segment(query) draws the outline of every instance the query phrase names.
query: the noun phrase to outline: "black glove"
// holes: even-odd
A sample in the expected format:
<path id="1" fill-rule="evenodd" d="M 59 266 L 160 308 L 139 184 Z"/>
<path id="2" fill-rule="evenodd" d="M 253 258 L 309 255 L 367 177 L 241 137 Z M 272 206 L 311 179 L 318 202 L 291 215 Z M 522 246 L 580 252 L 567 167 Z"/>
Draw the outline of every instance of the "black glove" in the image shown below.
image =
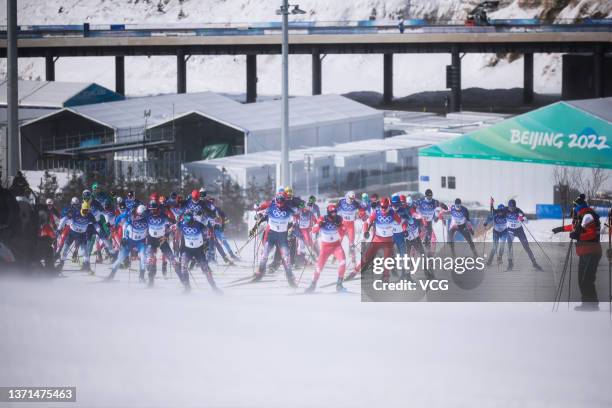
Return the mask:
<path id="1" fill-rule="evenodd" d="M 122 238 L 121 241 L 121 245 L 125 246 L 126 245 L 127 245 L 128 240 L 126 239 L 128 238 Z"/>
<path id="2" fill-rule="evenodd" d="M 369 231 L 365 231 L 363 235 L 365 239 L 369 239 L 370 238 L 370 234 Z"/>
<path id="3" fill-rule="evenodd" d="M 580 234 L 576 231 L 572 231 L 569 235 L 570 238 L 576 240 L 580 239 L 579 238 L 579 236 Z"/>
<path id="4" fill-rule="evenodd" d="M 552 229 L 552 232 L 555 234 L 559 233 L 564 231 L 564 227 L 556 227 Z"/>
<path id="5" fill-rule="evenodd" d="M 249 232 L 249 238 L 253 238 L 256 235 L 257 231 L 258 225 L 255 225 Z"/>

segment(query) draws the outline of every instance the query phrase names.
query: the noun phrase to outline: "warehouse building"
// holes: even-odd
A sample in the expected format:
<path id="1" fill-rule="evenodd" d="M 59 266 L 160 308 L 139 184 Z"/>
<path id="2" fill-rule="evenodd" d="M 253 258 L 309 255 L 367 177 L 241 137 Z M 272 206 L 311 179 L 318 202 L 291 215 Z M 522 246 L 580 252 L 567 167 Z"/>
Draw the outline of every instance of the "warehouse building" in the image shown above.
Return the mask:
<path id="1" fill-rule="evenodd" d="M 18 119 L 20 125 L 40 117 L 54 112 L 66 107 L 112 101 L 123 100 L 123 96 L 95 83 L 81 83 L 50 81 L 38 81 L 18 80 L 18 87 L 19 102 L 18 111 Z M 6 159 L 7 97 L 7 80 L 0 82 L 0 170 L 5 168 Z"/>
<path id="2" fill-rule="evenodd" d="M 180 177 L 181 163 L 206 159 L 280 149 L 280 99 L 245 105 L 226 97 L 210 92 L 199 93 L 155 96 L 91 105 L 67 107 L 29 122 L 21 126 L 22 150 L 22 168 L 29 169 L 79 166 L 84 170 L 93 169 L 109 175 L 152 178 L 165 177 L 172 179 Z M 337 94 L 290 98 L 290 126 L 289 143 L 291 150 L 368 139 L 382 139 L 384 135 L 383 113 Z"/>
<path id="3" fill-rule="evenodd" d="M 569 175 L 573 179 L 582 178 L 577 187 L 584 191 L 589 184 L 599 190 L 612 190 L 612 98 L 559 102 L 466 134 L 457 138 L 419 150 L 419 185 L 421 192 L 430 187 L 439 199 L 451 202 L 457 197 L 484 206 L 488 205 L 489 198 L 494 197 L 500 203 L 513 197 L 524 211 L 535 213 L 537 204 L 564 204 L 557 193 L 567 185 L 563 177 Z M 597 186 L 593 186 L 594 177 L 604 181 Z"/>

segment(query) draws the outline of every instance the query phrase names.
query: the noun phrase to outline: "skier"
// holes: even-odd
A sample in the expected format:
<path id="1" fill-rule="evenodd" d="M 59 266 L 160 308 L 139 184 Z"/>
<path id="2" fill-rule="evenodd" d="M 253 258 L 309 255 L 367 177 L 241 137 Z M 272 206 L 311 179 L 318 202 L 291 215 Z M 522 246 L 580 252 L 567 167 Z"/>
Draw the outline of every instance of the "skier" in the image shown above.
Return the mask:
<path id="1" fill-rule="evenodd" d="M 462 235 L 467 242 L 475 258 L 478 257 L 474 243 L 471 236 L 474 234 L 468 209 L 462 205 L 461 199 L 457 198 L 450 209 L 451 221 L 449 232 L 449 242 L 453 258 L 456 257 L 454 243 L 455 234 L 458 232 Z"/>
<path id="2" fill-rule="evenodd" d="M 393 222 L 401 223 L 403 230 L 407 228 L 406 224 L 390 205 L 390 198 L 384 197 L 370 215 L 363 225 L 364 238 L 369 240 L 370 230 L 374 226 L 374 236 L 363 257 L 360 263 L 348 277 L 347 280 L 353 279 L 365 267 L 369 266 L 379 250 L 382 249 L 384 258 L 388 258 L 393 256 Z M 390 269 L 385 268 L 383 275 L 383 280 L 388 281 Z"/>
<path id="3" fill-rule="evenodd" d="M 308 200 L 308 204 L 307 204 L 310 209 L 316 217 L 318 219 L 321 215 L 319 206 L 316 203 L 316 198 L 314 195 L 310 195 Z"/>
<path id="4" fill-rule="evenodd" d="M 489 223 L 493 223 L 493 246 L 490 252 L 489 257 L 487 260 L 487 266 L 491 265 L 497 252 L 497 264 L 500 265 L 503 261 L 504 245 L 507 240 L 508 235 L 507 232 L 507 216 L 506 218 L 507 211 L 506 207 L 500 203 L 495 210 L 494 207 L 493 200 L 491 200 L 491 213 L 484 222 L 484 226 L 487 227 Z"/>
<path id="5" fill-rule="evenodd" d="M 401 198 L 398 194 L 394 194 L 391 198 L 391 205 L 393 209 L 401 218 L 401 222 L 393 221 L 393 240 L 397 249 L 397 254 L 402 256 L 406 254 L 405 228 L 403 226 L 404 222 L 408 219 L 409 215 L 408 211 L 406 206 L 402 203 Z"/>
<path id="6" fill-rule="evenodd" d="M 132 210 L 137 208 L 138 206 L 142 205 L 142 202 L 136 198 L 136 196 L 135 191 L 131 190 L 127 193 L 127 197 L 124 201 L 128 210 L 132 211 Z"/>
<path id="7" fill-rule="evenodd" d="M 355 198 L 355 191 L 350 191 L 346 193 L 345 197 L 339 200 L 337 207 L 338 214 L 343 218 L 343 226 L 349 241 L 349 252 L 352 264 L 356 266 L 355 241 L 355 222 L 358 216 L 358 213 L 361 207 L 360 203 Z"/>
<path id="8" fill-rule="evenodd" d="M 225 225 L 229 223 L 229 220 L 224 211 L 219 207 L 215 205 L 215 201 L 213 197 L 208 198 L 211 208 L 215 208 L 214 229 L 214 237 L 216 242 L 215 246 L 219 249 L 220 245 L 224 246 L 219 251 L 227 264 L 234 265 L 231 260 L 238 261 L 239 259 L 232 249 L 224 233 Z M 228 259 L 228 254 L 231 259 Z"/>
<path id="9" fill-rule="evenodd" d="M 302 204 L 296 216 L 296 220 L 294 221 L 294 225 L 297 224 L 296 232 L 300 241 L 299 249 L 304 256 L 305 260 L 310 256 L 313 257 L 318 254 L 318 250 L 314 245 L 312 238 L 312 230 L 317 222 L 317 218 L 309 206 L 306 206 Z"/>
<path id="10" fill-rule="evenodd" d="M 140 282 L 145 282 L 146 248 L 146 240 L 148 228 L 146 213 L 146 207 L 140 203 L 134 213 L 127 216 L 122 229 L 122 235 L 121 246 L 118 257 L 112 265 L 111 272 L 106 279 L 109 281 L 113 279 L 119 266 L 123 263 L 125 259 L 128 259 L 133 248 L 138 252 L 139 260 L 139 278 Z"/>
<path id="11" fill-rule="evenodd" d="M 422 223 L 416 218 L 419 214 L 411 213 L 409 209 L 406 221 L 405 241 L 406 243 L 406 255 L 413 257 L 420 257 L 421 255 L 425 255 L 426 252 L 421 239 L 421 229 L 424 228 Z M 425 265 L 424 270 L 425 276 L 429 279 L 435 279 L 433 272 L 430 272 Z M 399 279 L 406 280 L 412 280 L 411 275 L 407 274 L 405 269 Z"/>
<path id="12" fill-rule="evenodd" d="M 61 224 L 61 219 L 60 220 L 60 227 L 59 225 L 56 232 L 57 240 L 56 257 L 60 255 L 70 231 L 69 225 L 66 222 L 63 227 L 60 228 Z M 70 213 L 74 211 L 80 211 L 81 204 L 78 197 L 72 197 L 70 204 L 66 207 L 62 209 L 61 214 L 61 218 L 65 217 Z"/>
<path id="13" fill-rule="evenodd" d="M 179 278 L 185 287 L 186 291 L 190 291 L 189 274 L 188 265 L 194 259 L 199 266 L 201 270 L 206 277 L 213 291 L 218 294 L 222 293 L 216 284 L 206 258 L 205 243 L 209 239 L 210 235 L 209 231 L 212 225 L 206 225 L 196 220 L 194 214 L 189 210 L 184 213 L 182 221 L 178 222 L 177 229 L 178 239 L 180 243 L 179 251 L 180 255 L 180 265 L 181 265 Z"/>
<path id="14" fill-rule="evenodd" d="M 147 217 L 148 233 L 146 239 L 146 250 L 148 274 L 149 278 L 148 285 L 153 286 L 157 270 L 156 263 L 156 255 L 158 247 L 167 260 L 168 258 L 176 272 L 176 264 L 174 256 L 168 242 L 168 238 L 171 221 L 165 213 L 161 212 L 159 203 L 152 199 L 149 203 Z M 166 278 L 166 270 L 162 269 L 162 275 Z"/>
<path id="15" fill-rule="evenodd" d="M 58 237 L 56 233 L 58 229 L 59 223 L 61 219 L 59 211 L 54 207 L 54 202 L 52 198 L 47 198 L 45 202 L 46 208 L 40 212 L 44 212 L 44 221 L 40 227 L 39 232 L 39 237 L 49 237 L 53 242 L 53 246 L 55 252 L 57 245 L 56 238 Z"/>
<path id="16" fill-rule="evenodd" d="M 344 233 L 343 220 L 337 213 L 337 207 L 333 204 L 329 204 L 326 209 L 327 213 L 324 217 L 320 217 L 312 229 L 314 233 L 320 232 L 320 251 L 312 282 L 306 290 L 306 293 L 311 293 L 315 291 L 318 280 L 328 258 L 332 255 L 338 260 L 338 276 L 336 286 L 337 292 L 343 292 L 345 289 L 342 284 L 344 278 L 346 266 L 346 258 L 341 244 Z"/>
<path id="17" fill-rule="evenodd" d="M 431 189 L 427 189 L 425 192 L 425 197 L 417 201 L 416 205 L 416 209 L 419 214 L 425 230 L 423 240 L 424 245 L 428 252 L 432 254 L 432 242 L 436 241 L 435 233 L 433 231 L 433 225 L 438 219 L 441 209 L 448 210 L 448 207 L 444 204 L 433 198 L 433 193 Z"/>
<path id="18" fill-rule="evenodd" d="M 250 235 L 256 233 L 259 224 L 266 218 L 268 223 L 265 229 L 263 239 L 264 244 L 257 271 L 254 276 L 253 281 L 261 280 L 265 272 L 268 256 L 272 248 L 276 248 L 280 252 L 281 261 L 284 267 L 288 283 L 292 287 L 296 286 L 289 257 L 288 234 L 289 224 L 292 220 L 295 210 L 287 204 L 287 199 L 284 193 L 278 193 L 273 201 L 263 204 L 257 208 L 257 211 L 265 211 L 265 217 L 260 219 L 252 230 Z"/>
<path id="19" fill-rule="evenodd" d="M 89 253 L 86 249 L 89 236 L 90 227 L 97 225 L 95 218 L 90 211 L 90 207 L 88 202 L 83 202 L 80 209 L 71 208 L 64 218 L 60 221 L 59 232 L 67 225 L 69 226 L 69 231 L 65 244 L 64 242 L 63 250 L 58 268 L 61 271 L 66 260 L 70 248 L 73 242 L 76 244 L 77 250 L 80 248 L 83 252 L 83 261 L 82 270 L 92 273 L 90 265 Z"/>
<path id="20" fill-rule="evenodd" d="M 513 249 L 512 247 L 514 238 L 517 237 L 528 255 L 532 263 L 534 269 L 541 271 L 542 269 L 537 262 L 531 250 L 522 225 L 526 220 L 525 216 L 522 210 L 516 206 L 516 202 L 513 198 L 508 201 L 508 206 L 506 214 L 507 224 L 507 232 L 508 236 L 507 240 L 508 244 L 508 271 L 513 269 Z"/>
<path id="21" fill-rule="evenodd" d="M 601 224 L 599 215 L 589 206 L 583 193 L 573 201 L 573 219 L 572 224 L 553 228 L 552 233 L 557 233 L 566 231 L 570 233 L 570 238 L 576 240 L 575 249 L 576 253 L 579 258 L 578 273 L 578 279 L 582 304 L 575 307 L 574 310 L 579 311 L 595 311 L 599 310 L 599 304 L 598 297 L 595 285 L 597 269 L 602 256 L 602 250 L 600 242 L 600 234 Z"/>

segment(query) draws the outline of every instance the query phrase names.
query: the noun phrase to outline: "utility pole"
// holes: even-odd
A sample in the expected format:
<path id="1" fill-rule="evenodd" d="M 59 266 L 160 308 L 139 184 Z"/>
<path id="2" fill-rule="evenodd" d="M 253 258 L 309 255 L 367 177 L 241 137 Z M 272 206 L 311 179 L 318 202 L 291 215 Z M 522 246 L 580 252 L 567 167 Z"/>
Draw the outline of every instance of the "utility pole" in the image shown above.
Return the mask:
<path id="1" fill-rule="evenodd" d="M 18 125 L 18 84 L 17 25 L 17 4 L 16 0 L 7 0 L 7 68 L 8 72 L 7 101 L 8 114 L 7 143 L 7 155 L 6 159 L 7 165 L 7 177 L 13 177 L 16 175 L 19 168 L 20 159 Z"/>

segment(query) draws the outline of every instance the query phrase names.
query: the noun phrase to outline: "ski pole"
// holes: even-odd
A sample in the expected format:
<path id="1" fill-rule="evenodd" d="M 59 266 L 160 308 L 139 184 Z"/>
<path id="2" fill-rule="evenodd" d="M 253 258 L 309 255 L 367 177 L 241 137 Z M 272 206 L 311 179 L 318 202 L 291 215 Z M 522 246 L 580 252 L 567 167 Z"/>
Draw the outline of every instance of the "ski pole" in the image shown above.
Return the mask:
<path id="1" fill-rule="evenodd" d="M 550 264 L 554 269 L 554 264 L 550 258 L 546 253 L 538 241 L 524 223 L 521 220 L 521 225 L 526 229 L 534 241 L 538 246 L 543 254 L 547 259 Z"/>

